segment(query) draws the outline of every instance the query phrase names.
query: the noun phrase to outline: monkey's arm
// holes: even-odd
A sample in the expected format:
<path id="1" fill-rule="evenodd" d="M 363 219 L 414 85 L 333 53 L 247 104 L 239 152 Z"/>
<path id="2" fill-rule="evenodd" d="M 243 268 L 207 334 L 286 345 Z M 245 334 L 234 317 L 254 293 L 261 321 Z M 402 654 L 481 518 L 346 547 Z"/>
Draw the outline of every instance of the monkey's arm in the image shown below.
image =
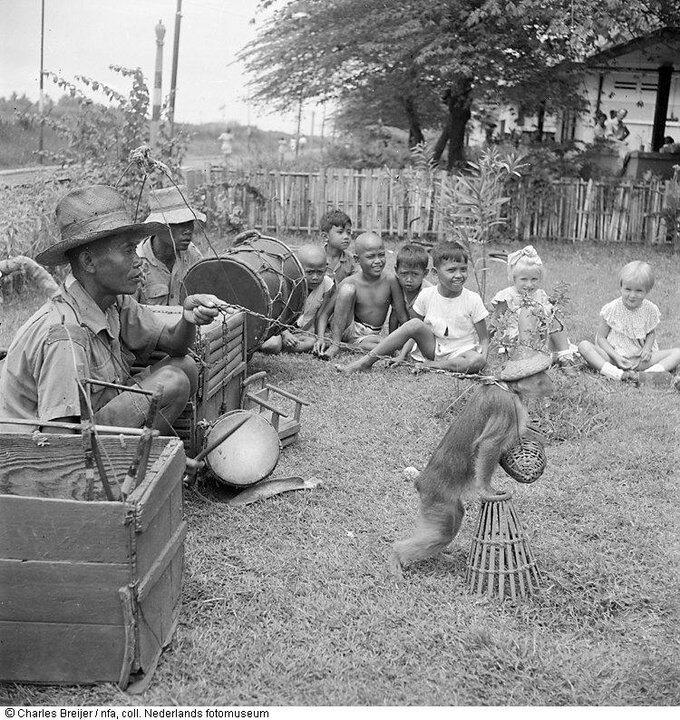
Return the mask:
<path id="1" fill-rule="evenodd" d="M 497 492 L 491 485 L 491 478 L 499 462 L 502 452 L 517 441 L 520 428 L 513 401 L 508 398 L 513 405 L 504 403 L 501 407 L 497 407 L 487 421 L 476 443 L 476 450 L 474 464 L 474 485 L 488 493 L 493 494 Z"/>

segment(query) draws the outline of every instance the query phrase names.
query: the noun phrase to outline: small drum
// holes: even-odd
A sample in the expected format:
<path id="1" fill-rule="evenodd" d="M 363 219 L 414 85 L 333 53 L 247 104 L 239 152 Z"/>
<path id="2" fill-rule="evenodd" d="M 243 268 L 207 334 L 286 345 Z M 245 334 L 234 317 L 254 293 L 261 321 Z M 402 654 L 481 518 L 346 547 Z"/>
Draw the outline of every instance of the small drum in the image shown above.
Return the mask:
<path id="1" fill-rule="evenodd" d="M 269 337 L 279 332 L 277 324 L 291 324 L 302 312 L 307 293 L 303 268 L 291 250 L 285 244 L 274 238 L 255 234 L 247 234 L 221 257 L 203 259 L 190 268 L 184 279 L 185 294 L 211 293 L 231 304 L 241 306 L 253 311 L 256 315 L 248 314 L 246 322 L 246 348 L 249 356 Z"/>
<path id="2" fill-rule="evenodd" d="M 205 435 L 204 442 L 206 447 L 240 423 L 244 423 L 239 428 L 205 456 L 206 465 L 218 481 L 234 486 L 249 486 L 265 478 L 275 469 L 280 453 L 280 445 L 277 431 L 262 417 L 258 414 L 243 410 L 235 410 L 222 416 L 215 421 Z"/>

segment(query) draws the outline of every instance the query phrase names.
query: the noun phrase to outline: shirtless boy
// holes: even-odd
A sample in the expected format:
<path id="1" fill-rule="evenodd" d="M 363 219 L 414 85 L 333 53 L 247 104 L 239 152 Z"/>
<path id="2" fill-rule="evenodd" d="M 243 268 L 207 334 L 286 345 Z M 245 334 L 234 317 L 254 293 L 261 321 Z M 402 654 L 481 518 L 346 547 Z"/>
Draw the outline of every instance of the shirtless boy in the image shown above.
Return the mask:
<path id="1" fill-rule="evenodd" d="M 380 236 L 372 232 L 367 232 L 358 236 L 355 241 L 356 257 L 360 270 L 344 280 L 338 288 L 332 323 L 331 343 L 329 347 L 324 348 L 325 340 L 317 351 L 321 357 L 331 359 L 340 351 L 340 341 L 353 344 L 363 349 L 370 350 L 380 342 L 380 333 L 391 306 L 400 323 L 406 322 L 408 315 L 405 308 L 403 293 L 395 275 L 390 272 L 385 272 L 386 256 L 384 244 Z M 322 318 L 321 325 L 326 322 Z"/>
<path id="2" fill-rule="evenodd" d="M 488 315 L 480 296 L 463 287 L 467 278 L 468 258 L 466 251 L 455 242 L 442 242 L 433 247 L 432 256 L 438 285 L 422 290 L 413 305 L 413 311 L 416 317 L 409 320 L 374 347 L 367 355 L 348 365 L 336 365 L 337 369 L 344 372 L 368 370 L 382 357 L 388 356 L 403 347 L 396 362 L 404 359 L 415 343 L 418 348 L 413 350 L 413 359 L 420 362 L 425 366 L 465 373 L 476 373 L 484 367 L 488 350 L 488 335 L 485 319 Z"/>

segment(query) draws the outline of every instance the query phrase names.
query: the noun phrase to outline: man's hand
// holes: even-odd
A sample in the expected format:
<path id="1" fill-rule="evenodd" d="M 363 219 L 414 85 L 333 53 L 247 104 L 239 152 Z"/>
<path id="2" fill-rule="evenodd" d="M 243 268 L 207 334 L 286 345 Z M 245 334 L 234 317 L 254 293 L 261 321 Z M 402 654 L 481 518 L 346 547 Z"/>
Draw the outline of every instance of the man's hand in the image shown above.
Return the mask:
<path id="1" fill-rule="evenodd" d="M 281 334 L 283 348 L 293 349 L 297 347 L 300 341 L 288 330 L 284 330 Z"/>
<path id="2" fill-rule="evenodd" d="M 186 297 L 183 304 L 184 311 L 183 316 L 186 321 L 194 325 L 203 325 L 211 323 L 219 312 L 218 308 L 226 306 L 228 304 L 211 294 L 194 294 Z"/>

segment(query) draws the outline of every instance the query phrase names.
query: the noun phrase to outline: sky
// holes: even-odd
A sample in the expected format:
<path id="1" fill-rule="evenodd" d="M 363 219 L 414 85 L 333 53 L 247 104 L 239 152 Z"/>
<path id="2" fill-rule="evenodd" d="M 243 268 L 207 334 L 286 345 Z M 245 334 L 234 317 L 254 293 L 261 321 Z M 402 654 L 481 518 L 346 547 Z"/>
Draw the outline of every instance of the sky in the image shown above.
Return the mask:
<path id="1" fill-rule="evenodd" d="M 124 92 L 129 88 L 125 80 L 107 68 L 112 64 L 141 68 L 152 91 L 155 63 L 155 26 L 161 18 L 166 29 L 163 57 L 163 98 L 169 94 L 176 5 L 177 0 L 45 0 L 45 34 L 44 67 L 71 81 L 77 73 L 104 82 Z M 236 121 L 244 125 L 249 123 L 267 130 L 295 131 L 296 114 L 266 114 L 264 109 L 247 104 L 247 78 L 236 57 L 240 50 L 254 40 L 258 28 L 249 22 L 256 14 L 257 0 L 182 0 L 182 8 L 175 117 L 180 122 Z M 6 97 L 15 91 L 37 101 L 39 90 L 41 0 L 0 0 L 0 96 Z M 302 134 L 311 131 L 312 106 L 303 109 Z M 55 100 L 60 93 L 50 80 L 44 89 Z"/>

